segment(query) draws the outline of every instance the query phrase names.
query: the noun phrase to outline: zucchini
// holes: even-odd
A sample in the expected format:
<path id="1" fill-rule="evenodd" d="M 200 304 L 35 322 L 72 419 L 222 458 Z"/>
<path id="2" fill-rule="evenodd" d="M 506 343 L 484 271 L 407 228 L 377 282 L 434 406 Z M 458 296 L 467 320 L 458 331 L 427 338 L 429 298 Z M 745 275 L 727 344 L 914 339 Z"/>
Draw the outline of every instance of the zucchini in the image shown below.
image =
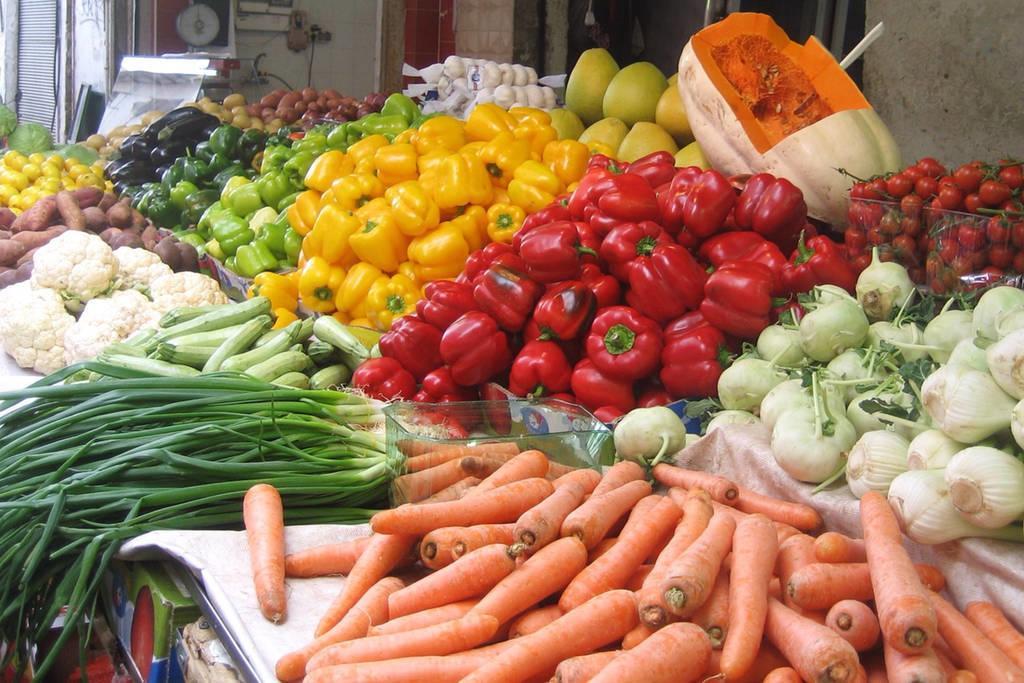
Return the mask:
<path id="1" fill-rule="evenodd" d="M 125 344 L 142 349 L 147 345 L 149 341 L 155 337 L 158 332 L 158 330 L 154 328 L 147 328 L 138 331 L 123 342 Z"/>
<path id="2" fill-rule="evenodd" d="M 201 374 L 197 369 L 184 365 L 170 363 L 154 359 L 114 354 L 101 354 L 99 358 L 102 362 L 127 369 L 134 370 L 154 375 L 169 377 L 193 377 Z"/>
<path id="3" fill-rule="evenodd" d="M 308 338 L 303 336 L 306 325 L 305 320 L 296 320 L 282 328 L 268 330 L 255 341 L 253 345 L 254 348 L 259 348 L 279 337 L 283 335 L 288 335 L 293 341 Z M 310 321 L 309 326 L 313 325 Z"/>
<path id="4" fill-rule="evenodd" d="M 222 370 L 246 372 L 248 368 L 283 352 L 287 352 L 293 343 L 289 334 L 280 334 L 266 344 L 227 358 L 221 365 Z"/>
<path id="5" fill-rule="evenodd" d="M 205 313 L 195 318 L 164 329 L 157 335 L 157 339 L 164 341 L 194 333 L 206 332 L 244 323 L 259 315 L 269 315 L 271 311 L 269 298 L 258 296 L 241 303 L 225 306 L 219 309 Z"/>
<path id="6" fill-rule="evenodd" d="M 329 343 L 340 351 L 343 362 L 352 370 L 369 358 L 369 354 L 365 346 L 355 336 L 350 333 L 342 323 L 330 316 L 321 316 L 316 319 L 313 326 L 313 331 L 317 339 Z"/>
<path id="7" fill-rule="evenodd" d="M 180 364 L 200 369 L 207 363 L 217 347 L 173 345 L 166 343 L 160 343 L 151 357 L 156 360 Z"/>
<path id="8" fill-rule="evenodd" d="M 206 332 L 199 332 L 185 335 L 169 340 L 161 340 L 161 342 L 175 346 L 198 347 L 208 347 L 215 349 L 226 340 L 238 333 L 249 322 L 247 321 L 240 324 Z M 270 316 L 257 316 L 254 320 L 270 321 Z"/>
<path id="9" fill-rule="evenodd" d="M 242 325 L 240 330 L 222 342 L 211 355 L 202 368 L 203 372 L 217 372 L 225 360 L 249 348 L 254 341 L 258 338 L 271 323 L 269 316 L 259 316 Z"/>
<path id="10" fill-rule="evenodd" d="M 233 304 L 219 304 L 217 305 L 212 305 L 192 307 L 180 307 L 174 308 L 164 314 L 160 319 L 158 324 L 162 328 L 168 328 L 176 325 L 196 318 L 200 316 L 220 309 Z"/>
<path id="11" fill-rule="evenodd" d="M 350 380 L 352 373 L 348 366 L 342 363 L 327 366 L 319 370 L 310 377 L 309 386 L 314 389 L 331 389 L 342 385 Z"/>
<path id="12" fill-rule="evenodd" d="M 317 366 L 321 366 L 330 365 L 336 356 L 336 351 L 334 347 L 326 342 L 318 340 L 313 340 L 307 345 L 306 352 Z"/>
<path id="13" fill-rule="evenodd" d="M 303 371 L 310 366 L 311 362 L 309 358 L 305 353 L 293 351 L 285 351 L 272 356 L 266 360 L 249 367 L 243 372 L 252 377 L 265 381 L 269 381 L 287 373 Z"/>
<path id="14" fill-rule="evenodd" d="M 288 372 L 272 380 L 271 383 L 280 386 L 299 389 L 306 389 L 310 387 L 310 379 L 302 372 L 292 371 L 294 372 Z"/>

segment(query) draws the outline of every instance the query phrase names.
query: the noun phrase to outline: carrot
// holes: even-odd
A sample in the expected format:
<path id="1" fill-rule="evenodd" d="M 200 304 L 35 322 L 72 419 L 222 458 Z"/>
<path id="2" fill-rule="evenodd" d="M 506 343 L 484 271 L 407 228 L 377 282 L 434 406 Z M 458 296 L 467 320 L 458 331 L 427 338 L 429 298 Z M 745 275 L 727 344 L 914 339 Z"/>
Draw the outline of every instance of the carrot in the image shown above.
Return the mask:
<path id="1" fill-rule="evenodd" d="M 567 465 L 551 460 L 548 465 L 548 471 L 545 477 L 550 480 L 554 480 L 579 469 L 590 469 L 572 465 Z"/>
<path id="2" fill-rule="evenodd" d="M 884 640 L 903 654 L 914 654 L 929 646 L 934 639 L 937 630 L 935 610 L 929 602 L 927 592 L 908 555 L 902 544 L 902 535 L 896 518 L 884 495 L 870 490 L 860 499 L 860 514 L 864 537 L 867 560 L 877 613 Z"/>
<path id="3" fill-rule="evenodd" d="M 592 495 L 601 495 L 621 486 L 636 480 L 644 480 L 646 475 L 642 467 L 637 463 L 630 461 L 620 461 L 604 472 L 601 480 L 592 492 Z"/>
<path id="4" fill-rule="evenodd" d="M 851 538 L 836 532 L 824 532 L 815 541 L 815 556 L 818 562 L 836 563 L 863 562 L 867 561 L 863 540 Z"/>
<path id="5" fill-rule="evenodd" d="M 365 536 L 345 541 L 321 545 L 302 551 L 286 555 L 284 559 L 286 577 L 306 578 L 340 574 L 347 574 L 369 543 L 371 537 Z"/>
<path id="6" fill-rule="evenodd" d="M 460 557 L 483 546 L 499 543 L 508 545 L 512 543 L 513 524 L 486 524 L 467 527 L 444 527 L 433 531 L 424 536 L 419 547 L 421 562 L 430 569 L 439 569 L 450 564 Z"/>
<path id="7" fill-rule="evenodd" d="M 651 493 L 651 486 L 647 481 L 635 480 L 601 494 L 597 493 L 601 486 L 581 505 L 567 516 L 561 525 L 561 536 L 575 535 L 580 538 L 588 548 L 592 548 L 605 537 L 614 524 L 641 499 Z"/>
<path id="8" fill-rule="evenodd" d="M 702 534 L 713 514 L 713 510 L 709 494 L 700 489 L 693 489 L 681 499 L 678 495 L 672 495 L 682 489 L 670 489 L 670 495 L 683 510 L 683 515 L 668 543 L 659 555 L 652 570 L 638 593 L 639 616 L 642 621 L 651 628 L 659 628 L 667 622 L 669 615 L 660 585 L 667 576 L 672 563 Z"/>
<path id="9" fill-rule="evenodd" d="M 535 477 L 545 477 L 549 467 L 549 461 L 546 455 L 538 450 L 526 450 L 508 460 L 486 478 L 468 494 L 474 496 L 512 482 Z"/>
<path id="10" fill-rule="evenodd" d="M 701 680 L 711 658 L 711 645 L 705 632 L 692 623 L 673 623 L 659 630 L 634 648 L 617 656 L 592 679 L 592 683 L 617 683 L 621 681 L 643 681 L 647 683 L 688 683 Z"/>
<path id="11" fill-rule="evenodd" d="M 412 503 L 421 501 L 469 476 L 484 477 L 494 471 L 489 468 L 486 461 L 479 457 L 470 456 L 448 461 L 433 467 L 397 477 L 393 480 L 394 496 L 397 502 Z"/>
<path id="12" fill-rule="evenodd" d="M 819 514 L 812 507 L 799 503 L 792 502 L 761 494 L 741 486 L 737 485 L 739 494 L 735 502 L 736 508 L 749 514 L 760 513 L 776 521 L 785 523 L 803 531 L 813 530 L 821 526 L 822 520 Z"/>
<path id="13" fill-rule="evenodd" d="M 712 505 L 716 513 L 729 515 L 738 523 L 749 514 L 745 513 L 729 505 L 726 505 L 712 498 Z"/>
<path id="14" fill-rule="evenodd" d="M 511 622 L 509 628 L 509 638 L 515 638 L 535 632 L 560 617 L 564 614 L 557 604 L 534 608 L 524 613 Z"/>
<path id="15" fill-rule="evenodd" d="M 819 563 L 815 562 L 803 567 L 792 574 L 786 586 L 786 592 L 796 605 L 805 609 L 828 609 L 838 601 L 846 599 L 866 601 L 874 598 L 871 574 L 868 563 Z M 930 588 L 941 590 L 944 585 L 944 579 L 938 569 L 930 565 L 913 565 L 918 577 Z"/>
<path id="16" fill-rule="evenodd" d="M 406 632 L 366 637 L 333 645 L 313 656 L 307 665 L 307 673 L 325 667 L 351 663 L 387 660 L 403 657 L 450 654 L 463 651 L 485 642 L 494 635 L 498 628 L 497 620 L 487 615 L 468 614 L 458 619 Z"/>
<path id="17" fill-rule="evenodd" d="M 373 625 L 384 622 L 388 615 L 387 600 L 389 595 L 403 587 L 404 583 L 395 577 L 386 577 L 381 579 L 368 590 L 338 624 L 300 649 L 282 656 L 276 664 L 275 673 L 280 680 L 285 681 L 301 679 L 305 673 L 306 666 L 311 657 L 325 648 L 340 642 L 364 637 Z"/>
<path id="18" fill-rule="evenodd" d="M 885 668 L 884 660 L 881 652 L 876 649 L 873 653 L 863 660 L 865 669 L 867 683 L 889 683 Z"/>
<path id="19" fill-rule="evenodd" d="M 951 653 L 944 641 L 940 642 L 941 634 L 933 645 L 932 650 L 936 656 L 947 678 L 955 673 L 957 669 L 951 658 Z"/>
<path id="20" fill-rule="evenodd" d="M 968 604 L 963 612 L 969 620 L 1019 667 L 1024 668 L 1024 637 L 1008 620 L 1001 610 L 995 605 L 989 602 L 976 601 Z"/>
<path id="21" fill-rule="evenodd" d="M 922 649 L 919 653 L 908 655 L 897 650 L 887 642 L 883 641 L 883 648 L 886 674 L 890 683 L 946 683 L 947 676 L 934 651 L 929 647 Z"/>
<path id="22" fill-rule="evenodd" d="M 570 657 L 589 653 L 607 644 L 621 639 L 637 622 L 636 604 L 632 593 L 624 590 L 616 590 L 602 594 L 530 635 L 517 638 L 513 647 L 499 654 L 487 663 L 463 679 L 462 683 L 516 683 L 543 674 L 550 675 L 561 661 Z"/>
<path id="23" fill-rule="evenodd" d="M 621 653 L 616 650 L 610 650 L 572 657 L 561 662 L 557 666 L 554 679 L 555 683 L 587 683 Z"/>
<path id="24" fill-rule="evenodd" d="M 787 661 L 771 643 L 766 640 L 762 643 L 753 667 L 748 673 L 737 679 L 728 681 L 728 683 L 762 683 L 763 679 L 771 670 L 790 665 Z M 724 674 L 721 672 L 720 663 L 722 651 L 713 649 L 705 680 L 709 683 L 724 678 Z"/>
<path id="25" fill-rule="evenodd" d="M 591 493 L 601 481 L 601 474 L 593 469 L 583 468 L 585 469 L 573 469 L 564 474 L 559 476 L 552 481 L 553 485 L 556 490 L 570 483 L 576 483 L 583 487 L 585 491 L 585 495 Z M 549 473 L 552 466 L 557 464 L 552 461 L 549 465 Z"/>
<path id="26" fill-rule="evenodd" d="M 715 514 L 703 532 L 672 564 L 665 579 L 660 583 L 667 609 L 678 617 L 685 618 L 690 616 L 705 602 L 719 572 L 723 558 L 729 552 L 736 523 L 731 516 Z"/>
<path id="27" fill-rule="evenodd" d="M 705 630 L 709 637 L 713 649 L 717 650 L 722 648 L 727 636 L 729 624 L 730 573 L 722 569 L 719 574 L 706 602 L 691 616 L 691 621 Z"/>
<path id="28" fill-rule="evenodd" d="M 274 487 L 266 484 L 256 484 L 245 493 L 243 504 L 243 518 L 247 536 L 254 587 L 260 610 L 265 618 L 275 623 L 284 620 L 286 615 L 284 516 L 280 494 Z"/>
<path id="29" fill-rule="evenodd" d="M 657 631 L 641 622 L 624 636 L 622 642 L 622 649 L 627 650 L 635 647 Z"/>
<path id="30" fill-rule="evenodd" d="M 618 542 L 618 537 L 603 538 L 588 554 L 588 564 L 592 563 L 609 551 Z"/>
<path id="31" fill-rule="evenodd" d="M 391 595 L 388 601 L 390 619 L 480 595 L 488 591 L 515 569 L 515 560 L 509 552 L 509 547 L 502 544 L 491 544 L 475 550 L 454 563 L 435 572 Z"/>
<path id="32" fill-rule="evenodd" d="M 779 578 L 783 596 L 782 601 L 791 608 L 797 607 L 785 590 L 791 576 L 794 572 L 806 565 L 816 562 L 814 551 L 814 539 L 809 536 L 802 534 L 786 540 L 780 544 L 776 567 L 776 574 Z"/>
<path id="33" fill-rule="evenodd" d="M 304 679 L 304 683 L 422 683 L 425 671 L 430 673 L 431 683 L 455 683 L 498 654 L 512 646 L 512 642 L 501 642 L 494 644 L 444 656 L 420 656 L 324 667 L 310 672 Z"/>
<path id="34" fill-rule="evenodd" d="M 580 505 L 587 494 L 585 482 L 568 479 L 568 474 L 564 482 L 560 479 L 555 481 L 555 490 L 553 494 L 522 514 L 515 523 L 513 535 L 518 546 L 517 550 L 528 555 L 547 545 L 559 537 L 562 524 L 567 516 Z"/>
<path id="35" fill-rule="evenodd" d="M 431 496 L 418 502 L 421 504 L 429 504 L 439 502 L 446 502 L 460 499 L 465 495 L 474 487 L 480 483 L 481 479 L 477 477 L 466 477 L 445 488 Z"/>
<path id="36" fill-rule="evenodd" d="M 763 680 L 763 683 L 802 683 L 802 680 L 796 670 L 789 667 L 781 667 L 771 671 Z"/>
<path id="37" fill-rule="evenodd" d="M 769 598 L 765 632 L 768 639 L 800 674 L 804 680 L 820 683 L 845 683 L 855 681 L 859 672 L 858 656 L 852 646 L 828 628 L 803 617 L 776 600 Z"/>
<path id="38" fill-rule="evenodd" d="M 777 544 L 781 546 L 782 543 L 789 538 L 801 534 L 801 531 L 790 525 L 773 521 L 777 536 Z"/>
<path id="39" fill-rule="evenodd" d="M 1021 683 L 1024 679 L 1024 672 L 994 643 L 985 636 L 973 623 L 953 606 L 934 592 L 929 592 L 929 597 L 937 615 L 939 632 L 965 668 L 974 673 L 978 679 L 987 683 L 1002 681 L 1009 683 Z"/>
<path id="40" fill-rule="evenodd" d="M 850 643 L 859 653 L 873 648 L 878 639 L 880 632 L 877 618 L 871 608 L 861 601 L 845 599 L 837 602 L 830 609 L 826 617 L 826 625 Z"/>
<path id="41" fill-rule="evenodd" d="M 947 677 L 947 683 L 977 683 L 977 678 L 973 672 L 966 670 L 958 670 Z"/>
<path id="42" fill-rule="evenodd" d="M 479 496 L 467 497 L 454 501 L 424 505 L 404 505 L 376 513 L 371 519 L 371 526 L 375 532 L 421 535 L 445 526 L 467 526 L 475 524 L 491 524 L 515 521 L 521 514 L 551 494 L 553 490 L 551 483 L 543 478 L 532 478 L 510 483 Z"/>
<path id="43" fill-rule="evenodd" d="M 360 599 L 371 586 L 389 573 L 411 549 L 415 541 L 415 536 L 400 534 L 377 534 L 372 537 L 368 546 L 360 556 L 346 578 L 342 591 L 331 603 L 317 625 L 315 636 L 321 636 L 338 623 Z"/>
<path id="44" fill-rule="evenodd" d="M 649 574 L 653 569 L 653 564 L 641 564 L 627 580 L 626 584 L 623 587 L 634 592 L 639 590 Z"/>
<path id="45" fill-rule="evenodd" d="M 553 594 L 563 589 L 586 565 L 586 549 L 576 537 L 568 537 L 556 541 L 544 547 L 501 581 L 484 596 L 471 612 L 491 615 L 497 618 L 500 623 L 504 623 Z"/>
<path id="46" fill-rule="evenodd" d="M 738 490 L 736 484 L 724 477 L 706 472 L 684 468 L 663 463 L 655 466 L 652 471 L 653 478 L 667 487 L 681 487 L 686 489 L 699 488 L 708 492 L 714 500 L 724 504 L 732 504 L 738 496 Z"/>
<path id="47" fill-rule="evenodd" d="M 370 628 L 367 635 L 383 635 L 408 631 L 457 619 L 467 614 L 479 600 L 469 599 L 431 608 L 385 621 Z"/>
<path id="48" fill-rule="evenodd" d="M 470 455 L 513 456 L 519 453 L 521 449 L 515 442 L 496 442 L 480 444 L 472 446 L 450 445 L 440 445 L 436 442 L 424 441 L 408 441 L 404 443 L 400 441 L 397 446 L 407 456 L 406 467 L 411 471 L 418 471 L 414 468 L 424 469 L 434 466 L 440 462 Z M 422 466 L 409 461 L 431 455 L 431 460 L 421 461 L 428 464 Z"/>

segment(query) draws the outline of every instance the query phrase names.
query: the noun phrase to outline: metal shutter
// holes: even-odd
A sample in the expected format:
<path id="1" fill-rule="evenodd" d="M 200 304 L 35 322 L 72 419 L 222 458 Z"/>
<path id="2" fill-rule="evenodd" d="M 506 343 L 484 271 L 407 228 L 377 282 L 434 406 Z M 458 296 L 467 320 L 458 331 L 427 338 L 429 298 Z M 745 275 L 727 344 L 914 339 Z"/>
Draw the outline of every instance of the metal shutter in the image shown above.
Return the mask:
<path id="1" fill-rule="evenodd" d="M 58 9 L 58 0 L 19 0 L 17 81 L 18 87 L 17 112 L 19 120 L 39 123 L 51 129 L 55 124 L 56 92 L 55 88 Z"/>

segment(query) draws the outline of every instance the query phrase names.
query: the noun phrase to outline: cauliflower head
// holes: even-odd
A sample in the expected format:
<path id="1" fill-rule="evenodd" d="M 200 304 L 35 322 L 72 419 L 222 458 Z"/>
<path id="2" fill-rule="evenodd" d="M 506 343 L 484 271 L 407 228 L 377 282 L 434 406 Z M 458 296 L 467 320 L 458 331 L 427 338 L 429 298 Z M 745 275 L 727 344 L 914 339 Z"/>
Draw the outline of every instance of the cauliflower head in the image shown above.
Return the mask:
<path id="1" fill-rule="evenodd" d="M 218 282 L 210 277 L 194 272 L 180 272 L 159 277 L 150 284 L 150 295 L 153 300 L 153 305 L 161 314 L 177 307 L 193 307 L 228 303 L 228 298 L 221 290 Z"/>
<path id="2" fill-rule="evenodd" d="M 111 297 L 92 299 L 85 307 L 78 321 L 66 330 L 64 336 L 64 358 L 66 365 L 94 358 L 110 344 L 123 341 L 141 329 L 157 326 L 160 315 L 146 296 L 135 290 L 116 291 Z"/>
<path id="3" fill-rule="evenodd" d="M 34 288 L 28 281 L 7 287 L 0 292 L 0 337 L 4 349 L 21 368 L 29 368 L 44 374 L 49 374 L 64 367 L 64 333 L 75 323 L 75 319 L 66 310 L 61 295 L 54 290 Z"/>
<path id="4" fill-rule="evenodd" d="M 112 252 L 118 264 L 118 278 L 120 287 L 126 289 L 136 289 L 144 292 L 148 290 L 152 282 L 162 276 L 172 274 L 172 270 L 154 253 L 140 248 L 120 247 Z"/>
<path id="5" fill-rule="evenodd" d="M 55 290 L 66 300 L 86 302 L 110 289 L 118 272 L 118 262 L 109 246 L 95 234 L 79 231 L 67 231 L 36 251 L 33 259 L 34 263 L 31 281 L 36 287 Z"/>

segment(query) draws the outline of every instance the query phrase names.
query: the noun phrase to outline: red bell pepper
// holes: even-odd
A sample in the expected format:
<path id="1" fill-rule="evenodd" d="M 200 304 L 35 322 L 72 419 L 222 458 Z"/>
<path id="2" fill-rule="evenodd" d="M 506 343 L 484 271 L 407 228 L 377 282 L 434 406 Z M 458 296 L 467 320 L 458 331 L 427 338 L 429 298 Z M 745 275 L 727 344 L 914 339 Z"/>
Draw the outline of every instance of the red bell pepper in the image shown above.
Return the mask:
<path id="1" fill-rule="evenodd" d="M 623 174 L 609 179 L 600 184 L 598 188 L 597 206 L 604 215 L 619 221 L 639 221 L 650 220 L 655 221 L 660 218 L 660 211 L 655 192 L 645 179 L 637 175 Z"/>
<path id="2" fill-rule="evenodd" d="M 666 324 L 663 330 L 663 335 L 665 339 L 680 334 L 685 333 L 696 327 L 709 324 L 699 310 L 688 312 Z"/>
<path id="3" fill-rule="evenodd" d="M 614 406 L 601 406 L 593 411 L 594 417 L 605 424 L 611 424 L 626 414 L 626 412 Z"/>
<path id="4" fill-rule="evenodd" d="M 424 298 L 417 302 L 417 315 L 423 320 L 441 330 L 445 329 L 453 322 L 465 313 L 478 308 L 473 296 L 473 289 L 468 283 L 446 280 L 438 280 L 428 283 L 424 288 Z"/>
<path id="5" fill-rule="evenodd" d="M 511 245 L 497 242 L 492 242 L 483 248 L 472 253 L 467 259 L 463 271 L 455 281 L 473 285 L 477 279 L 492 265 L 503 265 L 522 272 L 525 268 L 525 264 Z"/>
<path id="6" fill-rule="evenodd" d="M 630 266 L 640 257 L 649 256 L 658 245 L 673 244 L 671 237 L 654 221 L 643 221 L 638 223 L 624 223 L 613 229 L 604 237 L 600 247 L 600 256 L 612 274 L 623 282 L 628 282 Z"/>
<path id="7" fill-rule="evenodd" d="M 533 321 L 540 329 L 541 339 L 548 340 L 554 339 L 563 341 L 577 338 L 588 326 L 595 312 L 596 306 L 596 296 L 583 282 L 571 280 L 551 285 L 537 302 L 533 314 Z"/>
<path id="8" fill-rule="evenodd" d="M 616 278 L 603 272 L 597 264 L 583 263 L 580 279 L 595 295 L 597 308 L 601 309 L 618 304 L 621 300 L 621 286 Z"/>
<path id="9" fill-rule="evenodd" d="M 579 278 L 582 255 L 597 256 L 593 248 L 583 246 L 576 226 L 570 221 L 559 221 L 535 229 L 528 233 L 521 242 L 519 255 L 526 264 L 526 273 L 533 279 L 539 282 L 546 283 Z"/>
<path id="10" fill-rule="evenodd" d="M 557 344 L 547 341 L 530 341 L 525 344 L 512 363 L 509 379 L 509 390 L 519 396 L 538 398 L 570 389 L 572 368 L 564 353 Z"/>
<path id="11" fill-rule="evenodd" d="M 568 208 L 568 197 L 559 199 L 537 212 L 529 215 L 525 218 L 520 228 L 513 238 L 513 247 L 518 248 L 518 240 L 520 235 L 542 225 L 561 220 L 572 220 L 572 215 Z"/>
<path id="12" fill-rule="evenodd" d="M 559 400 L 575 404 L 577 403 L 577 399 L 572 393 L 568 392 L 558 392 L 545 397 L 549 400 Z"/>
<path id="13" fill-rule="evenodd" d="M 825 236 L 817 236 L 805 241 L 802 234 L 798 241 L 797 248 L 791 256 L 790 261 L 782 272 L 783 283 L 788 292 L 799 293 L 810 291 L 814 286 L 828 284 L 839 286 L 853 294 L 856 286 L 857 276 L 849 260 L 837 243 Z"/>
<path id="14" fill-rule="evenodd" d="M 473 386 L 481 384 L 508 367 L 510 355 L 507 335 L 499 328 L 497 322 L 487 314 L 477 311 L 472 311 L 462 316 L 446 329 L 442 336 L 440 350 L 443 361 L 449 366 L 452 378 L 458 384 L 464 386 Z"/>
<path id="15" fill-rule="evenodd" d="M 590 359 L 582 359 L 574 368 L 571 378 L 572 391 L 579 403 L 588 409 L 593 410 L 605 406 L 612 406 L 624 412 L 631 410 L 635 407 L 635 398 L 633 392 L 633 385 L 631 381 L 615 379 L 610 377 L 599 370 Z"/>
<path id="16" fill-rule="evenodd" d="M 498 435 L 510 435 L 512 423 L 508 394 L 504 387 L 490 381 L 479 388 L 480 397 L 482 401 L 483 415 L 489 428 L 489 432 Z"/>
<path id="17" fill-rule="evenodd" d="M 760 262 L 725 262 L 707 280 L 704 290 L 705 297 L 699 310 L 710 324 L 727 333 L 745 340 L 754 341 L 762 330 L 769 325 L 773 303 L 771 294 L 773 283 L 772 272 Z"/>
<path id="18" fill-rule="evenodd" d="M 660 327 L 655 321 L 627 306 L 614 306 L 600 311 L 595 318 L 585 342 L 586 355 L 601 372 L 613 378 L 632 381 L 649 375 L 657 368 L 662 344 L 662 335 Z"/>
<path id="19" fill-rule="evenodd" d="M 787 260 L 777 245 L 769 241 L 756 232 L 748 231 L 735 231 L 717 235 L 707 240 L 700 246 L 699 255 L 716 268 L 727 261 L 749 261 L 761 263 L 770 269 L 774 277 L 773 295 L 780 296 L 789 291 L 783 281 L 783 272 L 787 265 Z"/>
<path id="20" fill-rule="evenodd" d="M 736 203 L 734 217 L 737 227 L 743 230 L 753 230 L 778 245 L 787 253 L 794 248 L 799 234 L 807 220 L 807 207 L 801 191 L 789 181 L 766 173 L 753 175 L 748 179 Z"/>
<path id="21" fill-rule="evenodd" d="M 642 388 L 637 398 L 637 406 L 641 408 L 646 408 L 658 406 L 664 406 L 672 402 L 673 398 L 664 387 L 656 383 L 652 383 Z"/>
<path id="22" fill-rule="evenodd" d="M 658 187 L 656 191 L 661 217 L 661 224 L 667 232 L 674 235 L 680 231 L 684 225 L 683 211 L 685 204 L 684 198 L 689 189 L 700 176 L 703 171 L 699 167 L 691 166 L 678 169 L 670 181 Z"/>
<path id="23" fill-rule="evenodd" d="M 672 154 L 663 150 L 659 150 L 646 155 L 627 165 L 625 173 L 642 176 L 652 188 L 657 188 L 672 179 L 676 172 L 675 159 Z"/>
<path id="24" fill-rule="evenodd" d="M 687 193 L 683 210 L 683 219 L 685 228 L 699 239 L 705 239 L 718 232 L 724 227 L 726 220 L 736 201 L 736 193 L 728 179 L 717 171 L 709 170 L 703 172 L 690 187 Z"/>
<path id="25" fill-rule="evenodd" d="M 543 292 L 543 286 L 527 277 L 521 273 L 501 265 L 493 265 L 477 279 L 473 289 L 473 297 L 479 309 L 493 317 L 502 329 L 512 332 L 520 331 L 533 310 L 535 304 Z"/>
<path id="26" fill-rule="evenodd" d="M 606 170 L 614 174 L 619 174 L 624 171 L 619 161 L 602 154 L 594 154 L 588 162 L 588 173 L 593 170 L 598 169 Z"/>
<path id="27" fill-rule="evenodd" d="M 612 172 L 604 168 L 591 166 L 583 177 L 576 188 L 570 196 L 567 204 L 567 208 L 573 220 L 586 220 L 585 214 L 588 207 L 595 207 L 600 193 L 603 189 L 606 182 L 615 177 Z M 591 164 L 596 157 L 601 155 L 597 155 L 591 159 Z"/>
<path id="28" fill-rule="evenodd" d="M 360 364 L 353 374 L 352 384 L 363 391 L 372 398 L 383 400 L 410 400 L 416 392 L 416 379 L 397 359 L 384 357 L 369 359 Z"/>
<path id="29" fill-rule="evenodd" d="M 471 401 L 477 399 L 477 392 L 469 388 L 457 385 L 452 377 L 450 368 L 442 366 L 426 374 L 422 380 L 421 389 L 413 399 L 418 402 L 443 403 L 450 402 Z"/>
<path id="30" fill-rule="evenodd" d="M 661 358 L 662 367 L 659 376 L 667 391 L 676 398 L 716 397 L 718 380 L 730 358 L 725 336 L 720 330 L 703 321 L 698 324 L 666 336 Z"/>
<path id="31" fill-rule="evenodd" d="M 687 311 L 698 307 L 704 295 L 704 287 L 707 276 L 706 272 L 684 247 L 673 244 L 657 246 L 650 255 L 636 259 L 631 266 L 629 273 L 630 288 L 626 298 L 629 304 L 646 315 L 660 322 L 670 320 Z"/>
<path id="32" fill-rule="evenodd" d="M 440 346 L 441 330 L 414 314 L 395 318 L 389 330 L 379 338 L 379 348 L 382 356 L 395 359 L 404 367 L 412 373 L 416 380 L 421 380 L 430 372 L 441 365 Z"/>

